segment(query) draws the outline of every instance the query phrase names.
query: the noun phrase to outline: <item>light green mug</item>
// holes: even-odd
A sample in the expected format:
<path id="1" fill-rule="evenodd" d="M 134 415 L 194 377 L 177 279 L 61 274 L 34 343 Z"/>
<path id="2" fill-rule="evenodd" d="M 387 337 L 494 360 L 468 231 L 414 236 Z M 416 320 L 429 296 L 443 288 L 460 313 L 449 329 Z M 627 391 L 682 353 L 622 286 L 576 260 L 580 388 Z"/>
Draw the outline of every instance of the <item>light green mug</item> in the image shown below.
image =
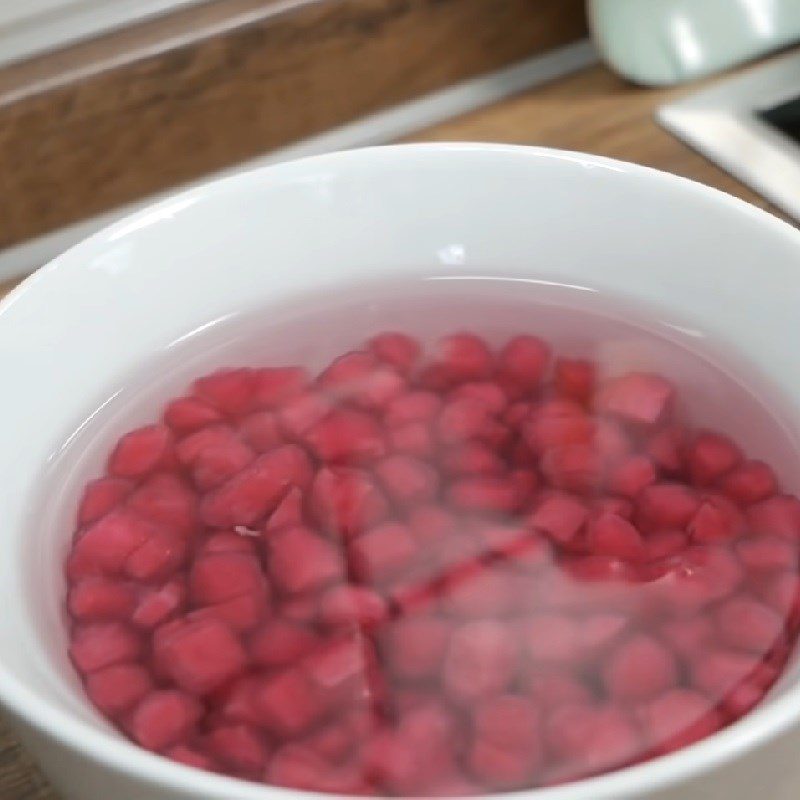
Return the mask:
<path id="1" fill-rule="evenodd" d="M 800 0 L 588 0 L 590 23 L 601 55 L 613 69 L 637 83 L 648 85 L 666 85 L 680 83 L 721 70 L 800 40 Z"/>

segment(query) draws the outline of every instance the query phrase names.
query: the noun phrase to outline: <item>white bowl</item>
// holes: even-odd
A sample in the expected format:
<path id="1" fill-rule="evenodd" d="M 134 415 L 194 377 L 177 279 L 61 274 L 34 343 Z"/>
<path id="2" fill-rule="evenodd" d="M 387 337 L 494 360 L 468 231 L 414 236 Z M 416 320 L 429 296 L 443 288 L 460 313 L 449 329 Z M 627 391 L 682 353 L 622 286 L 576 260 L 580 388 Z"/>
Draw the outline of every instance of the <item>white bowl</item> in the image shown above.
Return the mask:
<path id="1" fill-rule="evenodd" d="M 0 698 L 21 738 L 67 800 L 251 800 L 302 795 L 199 772 L 149 754 L 119 736 L 89 707 L 66 660 L 60 564 L 70 535 L 67 520 L 58 516 L 75 501 L 74 486 L 97 465 L 96 455 L 65 464 L 58 457 L 68 440 L 80 437 L 80 423 L 146 362 L 190 332 L 235 313 L 276 306 L 314 285 L 319 290 L 391 273 L 449 276 L 465 270 L 561 284 L 588 285 L 628 295 L 690 322 L 736 349 L 786 396 L 791 427 L 800 421 L 800 367 L 796 338 L 800 291 L 800 233 L 749 205 L 694 183 L 640 167 L 589 156 L 533 148 L 458 144 L 391 147 L 341 153 L 271 167 L 200 187 L 127 218 L 70 250 L 29 279 L 0 305 L 0 365 L 4 386 L 0 438 L 2 549 L 0 577 Z M 701 800 L 790 799 L 800 793 L 800 670 L 796 662 L 767 703 L 735 725 L 687 750 L 656 761 L 568 787 L 522 793 L 538 800 Z"/>

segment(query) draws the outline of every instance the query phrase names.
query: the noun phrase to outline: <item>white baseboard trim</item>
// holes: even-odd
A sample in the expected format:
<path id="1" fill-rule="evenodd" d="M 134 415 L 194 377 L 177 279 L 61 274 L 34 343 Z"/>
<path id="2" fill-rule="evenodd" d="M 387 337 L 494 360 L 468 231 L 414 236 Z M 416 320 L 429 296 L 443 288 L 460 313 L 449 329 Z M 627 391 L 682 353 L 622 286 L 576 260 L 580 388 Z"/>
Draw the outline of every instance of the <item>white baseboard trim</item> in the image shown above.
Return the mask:
<path id="1" fill-rule="evenodd" d="M 64 47 L 165 13 L 198 4 L 203 0 L 29 0 L 24 4 L 16 0 L 0 0 L 0 66 Z"/>
<path id="2" fill-rule="evenodd" d="M 596 51 L 588 39 L 543 55 L 535 57 L 499 71 L 467 81 L 403 105 L 364 118 L 206 177 L 196 183 L 274 163 L 321 153 L 391 142 L 427 127 L 498 101 L 509 96 L 587 67 L 597 62 Z M 192 183 L 57 230 L 7 249 L 0 252 L 0 280 L 7 280 L 30 273 L 84 238 L 123 216 L 195 183 Z"/>

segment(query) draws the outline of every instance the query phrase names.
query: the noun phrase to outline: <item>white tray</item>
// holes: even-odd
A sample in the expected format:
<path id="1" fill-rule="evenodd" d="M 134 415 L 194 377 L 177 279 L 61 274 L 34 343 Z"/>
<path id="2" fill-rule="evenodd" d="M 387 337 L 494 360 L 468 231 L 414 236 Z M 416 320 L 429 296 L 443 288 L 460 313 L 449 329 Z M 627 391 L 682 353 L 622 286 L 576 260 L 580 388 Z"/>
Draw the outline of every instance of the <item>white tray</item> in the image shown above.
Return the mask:
<path id="1" fill-rule="evenodd" d="M 800 51 L 795 51 L 735 78 L 722 81 L 710 88 L 660 108 L 656 117 L 662 125 L 758 192 L 795 219 L 800 221 L 800 144 L 759 118 L 757 114 L 800 96 Z"/>

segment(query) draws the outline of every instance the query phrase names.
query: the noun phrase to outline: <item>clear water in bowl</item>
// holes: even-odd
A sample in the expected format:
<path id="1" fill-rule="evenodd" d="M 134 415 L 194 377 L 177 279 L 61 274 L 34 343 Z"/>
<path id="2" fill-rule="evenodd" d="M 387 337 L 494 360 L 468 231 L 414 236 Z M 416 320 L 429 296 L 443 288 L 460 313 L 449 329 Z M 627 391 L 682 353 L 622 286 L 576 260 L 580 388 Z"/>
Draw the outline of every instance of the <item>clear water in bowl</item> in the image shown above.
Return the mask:
<path id="1" fill-rule="evenodd" d="M 457 276 L 361 287 L 207 325 L 168 347 L 90 418 L 60 457 L 60 526 L 66 513 L 75 535 L 66 558 L 69 653 L 90 698 L 103 716 L 141 745 L 186 764 L 268 784 L 349 794 L 464 795 L 557 784 L 630 765 L 687 746 L 736 721 L 762 700 L 787 664 L 800 624 L 800 504 L 795 498 L 798 449 L 782 400 L 751 370 L 688 325 L 583 288 L 513 280 Z"/>

